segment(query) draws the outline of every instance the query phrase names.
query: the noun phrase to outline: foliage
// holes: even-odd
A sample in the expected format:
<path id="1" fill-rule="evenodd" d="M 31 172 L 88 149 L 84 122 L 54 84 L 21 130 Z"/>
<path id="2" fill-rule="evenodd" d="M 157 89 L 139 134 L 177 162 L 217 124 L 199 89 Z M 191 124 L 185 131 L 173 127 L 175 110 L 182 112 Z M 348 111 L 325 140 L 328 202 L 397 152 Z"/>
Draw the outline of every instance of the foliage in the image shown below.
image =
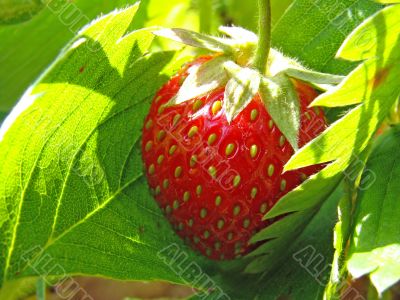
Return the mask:
<path id="1" fill-rule="evenodd" d="M 202 1 L 175 1 L 146 0 L 122 10 L 116 10 L 93 21 L 78 33 L 78 28 L 99 14 L 135 1 L 94 1 L 80 0 L 73 2 L 83 17 L 69 27 L 50 6 L 32 9 L 29 18 L 9 0 L 7 16 L 0 15 L 1 22 L 16 24 L 0 26 L 0 64 L 0 111 L 8 111 L 23 90 L 27 90 L 0 130 L 0 254 L 0 299 L 16 299 L 25 293 L 30 293 L 36 284 L 43 289 L 43 279 L 77 275 L 101 276 L 127 280 L 163 280 L 197 287 L 200 299 L 209 290 L 211 299 L 227 294 L 233 299 L 277 299 L 281 297 L 313 299 L 333 299 L 340 293 L 347 271 L 355 277 L 369 275 L 378 292 L 384 292 L 400 279 L 398 258 L 400 253 L 397 194 L 399 127 L 394 128 L 375 141 L 375 134 L 397 103 L 400 93 L 399 77 L 400 9 L 399 1 L 342 0 L 328 1 L 295 0 L 280 19 L 274 17 L 273 45 L 313 70 L 347 75 L 339 85 L 320 95 L 312 105 L 330 108 L 341 107 L 347 110 L 318 137 L 297 151 L 286 166 L 287 170 L 318 164 L 326 164 L 325 168 L 281 199 L 264 218 L 278 218 L 276 223 L 253 236 L 253 243 L 265 242 L 247 257 L 234 263 L 213 263 L 193 252 L 176 236 L 153 200 L 143 176 L 139 141 L 142 123 L 155 92 L 186 59 L 174 51 L 165 51 L 175 45 L 158 37 L 154 41 L 151 30 L 141 28 L 158 25 L 215 32 L 219 24 L 234 21 L 238 25 L 254 30 L 254 2 L 228 0 L 212 1 L 213 13 L 209 24 L 201 23 L 197 13 Z M 210 279 L 206 286 L 196 280 L 189 267 L 182 269 L 181 263 L 191 266 Z M 72 37 L 54 62 L 38 77 L 40 73 Z M 287 8 L 289 1 L 276 1 L 273 5 Z M 352 208 L 353 195 L 357 195 L 355 213 Z M 56 3 L 63 7 L 67 4 L 63 0 Z M 55 263 L 46 264 L 48 257 Z M 6 114 L 0 112 L 0 122 Z"/>
<path id="2" fill-rule="evenodd" d="M 354 231 L 349 252 L 348 268 L 351 274 L 357 278 L 369 273 L 372 282 L 380 294 L 400 279 L 400 238 L 398 230 L 400 226 L 399 216 L 400 212 L 400 205 L 398 200 L 399 188 L 398 181 L 400 169 L 399 159 L 400 135 L 400 128 L 397 126 L 378 139 L 366 166 L 363 176 L 363 181 L 368 183 L 368 188 L 363 189 L 358 196 L 358 205 L 355 216 Z"/>
<path id="3" fill-rule="evenodd" d="M 36 85 L 26 93 L 17 106 L 25 108 L 20 115 L 12 114 L 11 119 L 15 118 L 11 128 L 5 132 L 1 142 L 1 213 L 1 252 L 6 254 L 0 260 L 1 269 L 0 276 L 2 284 L 21 277 L 38 275 L 89 274 L 124 279 L 161 279 L 178 282 L 182 282 L 156 254 L 159 250 L 173 243 L 183 246 L 181 241 L 173 234 L 150 195 L 142 175 L 139 141 L 142 123 L 153 94 L 171 72 L 170 62 L 174 56 L 173 52 L 145 54 L 151 43 L 153 36 L 149 30 L 137 30 L 122 38 L 138 6 L 134 6 L 126 10 L 112 13 L 86 27 L 69 45 Z M 63 268 L 42 262 L 48 256 Z M 14 176 L 14 171 L 21 175 Z"/>
<path id="4" fill-rule="evenodd" d="M 11 24 L 21 22 L 28 20 L 42 9 L 43 9 L 45 5 L 44 1 L 38 0 L 30 1 L 32 0 L 24 0 L 20 1 L 10 0 L 3 0 L 0 4 L 0 24 Z"/>
<path id="5" fill-rule="evenodd" d="M 80 0 L 71 3 L 64 0 L 53 1 L 47 6 L 41 8 L 40 12 L 24 23 L 5 26 L 0 26 L 0 65 L 2 66 L 0 70 L 0 110 L 6 110 L 10 109 L 17 99 L 20 98 L 24 91 L 56 57 L 64 45 L 71 39 L 72 39 L 79 29 L 99 14 L 108 12 L 116 7 L 120 7 L 129 3 L 134 3 L 135 1 L 130 1 L 120 0 L 111 2 L 102 0 L 96 0 L 92 1 Z M 11 0 L 7 0 L 8 4 L 18 5 L 21 1 Z M 22 1 L 22 2 L 37 3 L 42 1 Z"/>
<path id="6" fill-rule="evenodd" d="M 0 110 L 8 110 L 20 98 L 24 91 L 57 56 L 67 42 L 75 36 L 80 28 L 98 15 L 107 13 L 116 8 L 120 8 L 136 2 L 138 0 L 116 0 L 112 1 L 100 0 L 79 0 L 71 2 L 66 0 L 52 0 L 36 15 L 29 21 L 18 25 L 0 26 L 0 62 L 1 66 L 0 73 Z M 182 26 L 197 29 L 195 13 L 190 13 L 190 0 L 163 1 L 159 0 L 144 0 L 141 4 L 140 12 L 130 26 L 130 30 L 155 25 L 172 26 Z M 8 3 L 20 3 L 16 0 L 7 0 Z"/>
<path id="7" fill-rule="evenodd" d="M 337 74 L 345 74 L 353 68 L 356 64 L 334 59 L 338 48 L 349 33 L 366 18 L 381 8 L 381 6 L 372 0 L 347 0 L 335 1 L 313 0 L 296 0 L 290 7 L 274 28 L 273 45 L 288 55 L 298 59 L 306 66 L 319 71 Z"/>

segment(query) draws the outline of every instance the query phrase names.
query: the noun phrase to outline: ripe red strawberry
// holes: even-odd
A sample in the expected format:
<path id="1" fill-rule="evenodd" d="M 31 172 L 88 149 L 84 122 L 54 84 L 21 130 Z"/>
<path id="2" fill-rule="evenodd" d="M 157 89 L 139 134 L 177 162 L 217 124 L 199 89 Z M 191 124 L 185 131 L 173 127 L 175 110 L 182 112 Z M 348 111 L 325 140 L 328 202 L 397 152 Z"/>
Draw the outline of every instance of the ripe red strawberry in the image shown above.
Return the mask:
<path id="1" fill-rule="evenodd" d="M 283 167 L 295 151 L 275 125 L 258 95 L 250 102 L 250 104 L 229 124 L 221 104 L 224 98 L 224 88 L 217 89 L 205 96 L 172 106 L 164 106 L 178 91 L 187 74 L 188 65 L 159 90 L 153 102 L 143 130 L 142 150 L 148 181 L 157 201 L 178 234 L 202 253 L 212 259 L 233 259 L 249 252 L 248 242 L 252 235 L 270 224 L 270 221 L 262 221 L 263 215 L 285 194 L 301 183 L 306 178 L 319 170 L 321 166 L 315 166 L 282 174 Z M 300 146 L 312 139 L 326 127 L 324 112 L 306 107 L 317 95 L 316 90 L 297 80 L 295 84 L 301 104 L 301 127 L 299 139 Z M 189 66 L 202 64 L 211 57 L 200 57 Z"/>

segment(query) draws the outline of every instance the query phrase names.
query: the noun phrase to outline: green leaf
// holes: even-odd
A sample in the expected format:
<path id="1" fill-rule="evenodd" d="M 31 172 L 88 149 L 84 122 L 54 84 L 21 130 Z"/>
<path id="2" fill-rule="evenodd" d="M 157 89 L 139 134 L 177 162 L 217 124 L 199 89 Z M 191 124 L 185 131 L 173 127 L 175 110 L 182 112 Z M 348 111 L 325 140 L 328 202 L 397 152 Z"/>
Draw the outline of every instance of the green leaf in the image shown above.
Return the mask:
<path id="1" fill-rule="evenodd" d="M 34 295 L 37 287 L 37 280 L 39 280 L 35 277 L 31 277 L 33 278 L 25 278 L 17 280 L 11 281 L 5 283 L 0 290 L 0 299 L 4 300 L 25 299 L 27 296 Z"/>
<path id="2" fill-rule="evenodd" d="M 381 8 L 382 6 L 371 0 L 340 0 L 336 1 L 314 0 L 295 0 L 275 26 L 273 32 L 273 46 L 282 51 L 287 55 L 298 59 L 303 65 L 317 71 L 335 74 L 347 74 L 356 64 L 335 59 L 336 52 L 347 35 L 359 24 L 369 16 Z"/>
<path id="3" fill-rule="evenodd" d="M 259 288 L 258 295 L 258 299 L 272 300 L 281 299 L 278 297 L 287 297 L 290 299 L 321 299 L 331 268 L 330 264 L 333 255 L 332 238 L 332 230 L 337 218 L 336 208 L 339 200 L 343 194 L 342 189 L 338 188 L 329 197 L 318 211 L 307 224 L 303 231 L 289 240 L 281 250 L 280 254 L 276 256 L 281 261 L 272 272 L 262 274 L 259 283 L 264 288 Z"/>
<path id="4" fill-rule="evenodd" d="M 256 256 L 247 268 L 247 272 L 254 273 L 269 271 L 275 268 L 288 244 L 302 233 L 309 222 L 320 208 L 320 206 L 330 198 L 332 193 L 336 190 L 338 185 L 343 178 L 343 174 L 337 170 L 342 168 L 337 164 L 332 164 L 317 174 L 312 176 L 301 185 L 287 194 L 278 201 L 266 215 L 265 218 L 273 218 L 285 214 L 286 216 L 253 236 L 252 241 L 254 243 L 261 241 L 269 241 L 262 245 L 250 254 L 250 256 Z"/>
<path id="5" fill-rule="evenodd" d="M 258 299 L 268 300 L 285 299 L 321 299 L 326 281 L 329 276 L 330 264 L 333 253 L 331 232 L 336 220 L 336 209 L 338 201 L 342 195 L 342 189 L 337 189 L 318 211 L 314 210 L 313 214 L 303 221 L 301 231 L 297 230 L 291 239 L 285 241 L 276 253 L 263 260 L 258 261 L 262 266 L 253 265 L 253 267 L 261 269 L 261 273 L 255 274 L 239 274 L 234 271 L 228 271 L 220 274 L 214 278 L 221 289 L 233 299 L 237 300 Z M 275 239 L 271 237 L 265 244 L 272 244 L 271 248 L 276 248 Z M 275 266 L 267 269 L 261 267 L 275 260 Z M 291 222 L 292 227 L 297 223 Z M 193 299 L 201 299 L 199 296 Z M 290 226 L 289 221 L 286 225 Z"/>
<path id="6" fill-rule="evenodd" d="M 65 0 L 53 0 L 38 14 L 28 22 L 10 26 L 0 26 L 0 75 L 0 110 L 9 109 L 20 97 L 24 91 L 57 56 L 65 45 L 78 31 L 84 25 L 97 16 L 108 12 L 116 8 L 137 2 L 137 0 L 77 0 L 72 2 Z M 136 15 L 131 25 L 131 29 L 135 29 L 150 26 L 161 25 L 165 26 L 174 25 L 194 29 L 197 23 L 195 11 L 190 9 L 190 0 L 172 0 L 167 2 L 160 0 L 141 0 L 140 13 Z"/>
<path id="7" fill-rule="evenodd" d="M 324 299 L 329 300 L 337 299 L 343 291 L 348 287 L 348 283 L 347 279 L 348 275 L 346 263 L 346 253 L 350 235 L 351 233 L 352 220 L 353 216 L 352 213 L 354 209 L 353 205 L 354 197 L 358 188 L 363 188 L 359 183 L 365 184 L 360 178 L 365 165 L 364 161 L 369 154 L 369 148 L 362 155 L 359 160 L 354 162 L 345 172 L 345 178 L 342 185 L 345 193 L 339 202 L 338 209 L 338 219 L 334 229 L 334 236 L 333 245 L 335 250 L 332 263 L 332 267 L 329 281 L 326 286 L 324 295 Z"/>
<path id="8" fill-rule="evenodd" d="M 260 95 L 271 117 L 286 138 L 294 149 L 298 149 L 298 138 L 300 126 L 300 107 L 298 95 L 292 82 L 286 75 L 281 73 L 273 77 L 264 78 L 260 88 Z"/>
<path id="9" fill-rule="evenodd" d="M 228 122 L 230 122 L 248 105 L 258 92 L 260 86 L 261 76 L 258 72 L 253 70 L 249 68 L 244 68 L 240 67 L 233 62 L 229 61 L 225 62 L 224 66 L 230 78 L 225 88 L 223 105 Z"/>
<path id="10" fill-rule="evenodd" d="M 399 61 L 398 43 L 389 43 L 394 36 L 399 37 L 399 30 L 392 26 L 393 31 L 380 35 L 380 39 L 389 41 L 385 50 L 377 51 L 381 56 L 369 59 L 360 64 L 334 91 L 321 96 L 329 99 L 328 103 L 334 103 L 342 94 L 342 87 L 346 85 L 354 87 L 348 92 L 355 96 L 363 95 L 359 105 L 329 127 L 325 132 L 298 151 L 285 166 L 285 170 L 295 169 L 310 165 L 327 162 L 331 162 L 327 167 L 280 200 L 266 216 L 273 217 L 293 211 L 301 212 L 321 203 L 329 194 L 336 182 L 345 176 L 353 176 L 354 171 L 351 166 L 364 163 L 368 150 L 368 146 L 373 135 L 380 124 L 389 113 L 400 91 L 396 79 L 399 75 L 398 59 Z M 341 49 L 340 53 L 353 60 L 363 60 L 370 46 L 368 43 L 352 48 L 346 45 L 354 45 L 353 39 L 359 39 L 363 34 L 366 28 L 378 28 L 393 18 L 397 14 L 396 9 L 392 7 L 383 10 L 372 17 L 354 31 Z M 282 234 L 281 240 L 291 235 L 287 232 Z M 351 81 L 359 82 L 360 77 L 364 79 L 358 86 Z M 383 70 L 388 69 L 387 76 L 381 76 Z M 337 282 L 337 278 L 331 278 L 338 275 L 333 273 L 330 278 Z M 338 266 L 334 265 L 334 272 L 339 272 Z M 353 50 L 360 55 L 350 56 Z M 373 66 L 373 72 L 364 72 Z M 318 186 L 312 183 L 318 177 Z M 361 93 L 369 89 L 370 93 Z M 338 257 L 334 263 L 339 264 Z M 313 104 L 321 104 L 318 100 Z M 374 87 L 370 90 L 371 82 Z M 380 78 L 377 85 L 376 78 Z M 375 34 L 381 33 L 378 29 Z M 336 287 L 331 285 L 332 290 Z"/>
<path id="11" fill-rule="evenodd" d="M 0 139 L 0 251 L 0 285 L 8 286 L 15 280 L 29 276 L 63 276 L 73 274 L 110 277 L 127 280 L 151 280 L 160 279 L 184 284 L 184 278 L 169 267 L 157 253 L 168 245 L 175 244 L 185 250 L 189 259 L 196 261 L 203 260 L 192 253 L 174 233 L 149 193 L 143 174 L 140 147 L 140 139 L 142 123 L 155 92 L 168 77 L 174 66 L 168 65 L 175 54 L 171 52 L 147 53 L 153 38 L 152 33 L 146 29 L 125 33 L 137 10 L 137 5 L 124 10 L 114 12 L 94 22 L 83 30 L 65 49 L 60 57 L 25 95 L 11 114 L 9 121 L 1 128 Z"/>
<path id="12" fill-rule="evenodd" d="M 399 76 L 398 63 L 398 43 L 388 43 L 388 47 L 378 53 L 383 56 L 363 62 L 360 67 L 353 71 L 354 73 L 370 64 L 377 65 L 376 69 L 379 75 L 381 68 L 390 67 L 387 76 L 378 76 L 380 84 L 375 84 L 371 94 L 363 98 L 360 105 L 352 109 L 349 113 L 329 127 L 324 133 L 298 151 L 287 164 L 285 169 L 290 170 L 321 163 L 329 163 L 324 169 L 307 180 L 301 185 L 286 195 L 267 213 L 266 218 L 270 218 L 294 212 L 277 222 L 274 227 L 268 227 L 255 236 L 255 241 L 265 239 L 272 239 L 250 255 L 262 255 L 255 258 L 248 267 L 249 271 L 259 271 L 272 268 L 275 262 L 273 258 L 277 258 L 279 251 L 286 249 L 282 246 L 288 243 L 304 228 L 304 224 L 300 222 L 303 218 L 307 222 L 307 217 L 326 200 L 344 176 L 352 176 L 353 164 L 363 164 L 367 155 L 369 142 L 379 125 L 388 114 L 400 91 L 396 80 Z M 367 20 L 365 23 L 375 27 L 396 15 L 395 8 L 389 7 Z M 374 77 L 366 78 L 362 85 L 353 88 L 366 90 L 370 81 L 374 82 L 376 76 L 374 72 Z M 362 24 L 351 36 L 356 39 L 362 34 L 365 24 Z M 386 33 L 390 35 L 399 36 L 398 29 Z M 351 74 L 344 81 L 358 76 Z M 381 39 L 392 40 L 384 35 Z M 361 57 L 354 57 L 353 60 L 361 60 Z M 330 97 L 335 98 L 335 93 L 331 93 Z M 345 44 L 341 49 L 349 49 Z M 340 85 L 335 91 L 340 93 Z M 355 51 L 362 51 L 359 46 Z M 351 44 L 351 38 L 346 41 Z M 292 219 L 285 221 L 288 216 Z"/>
<path id="13" fill-rule="evenodd" d="M 345 253 L 350 231 L 352 202 L 352 194 L 347 194 L 339 200 L 338 211 L 338 220 L 334 228 L 334 237 L 333 239 L 334 253 L 332 261 L 332 267 L 329 280 L 326 285 L 324 295 L 324 299 L 329 300 L 337 299 L 340 295 L 342 289 L 346 282 L 347 273 L 345 263 Z"/>
<path id="14" fill-rule="evenodd" d="M 400 5 L 387 7 L 367 20 L 352 33 L 340 50 L 340 57 L 353 60 L 367 59 L 348 75 L 346 79 L 333 91 L 321 96 L 322 100 L 316 99 L 313 105 L 332 104 L 337 101 L 339 106 L 342 100 L 349 104 L 348 99 L 354 99 L 353 103 L 360 102 L 358 106 L 352 109 L 342 118 L 334 123 L 322 134 L 298 151 L 285 166 L 285 170 L 294 169 L 310 165 L 337 160 L 345 167 L 361 153 L 367 146 L 381 122 L 386 118 L 400 93 L 400 86 L 397 81 L 400 76 L 400 53 L 398 49 L 400 45 L 400 23 L 396 22 L 400 13 Z M 363 40 L 364 36 L 368 37 L 367 42 L 356 44 L 357 40 Z M 387 24 L 395 24 L 389 30 L 385 30 Z"/>
<path id="15" fill-rule="evenodd" d="M 373 19 L 360 25 L 360 27 L 347 38 L 344 47 L 339 48 L 339 54 L 341 58 L 352 60 L 361 60 L 368 59 L 368 61 L 361 65 L 353 72 L 338 87 L 316 99 L 312 105 L 325 106 L 343 106 L 361 103 L 362 98 L 371 97 L 375 91 L 376 87 L 380 85 L 382 80 L 391 80 L 387 77 L 389 72 L 400 72 L 392 67 L 393 61 L 397 58 L 392 56 L 388 51 L 396 47 L 396 43 L 398 43 L 398 35 L 400 32 L 400 26 L 398 19 L 399 7 L 387 8 Z M 382 60 L 386 57 L 392 60 L 382 65 Z M 380 53 L 381 59 L 376 59 L 376 53 Z M 393 85 L 395 85 L 395 81 L 388 81 Z M 336 97 L 334 102 L 332 94 Z M 379 20 L 382 16 L 385 20 Z M 381 49 L 384 45 L 385 49 Z M 397 55 L 393 52 L 393 56 Z M 390 33 L 388 31 L 389 27 Z"/>
<path id="16" fill-rule="evenodd" d="M 0 127 L 2 123 L 7 116 L 9 114 L 6 112 L 0 111 Z"/>
<path id="17" fill-rule="evenodd" d="M 400 188 L 398 181 L 400 174 L 400 156 L 399 152 L 400 144 L 400 127 L 397 126 L 378 139 L 365 168 L 363 179 L 367 184 L 359 193 L 357 200 L 357 207 L 355 215 L 355 225 L 350 247 L 347 265 L 349 272 L 356 278 L 369 274 L 371 281 L 380 294 L 394 284 L 400 279 L 400 236 L 399 232 L 400 226 L 399 216 L 400 212 L 400 203 L 398 199 Z"/>
<path id="18" fill-rule="evenodd" d="M 400 1 L 398 0 L 374 0 L 377 2 L 385 4 L 389 4 L 400 3 Z"/>
<path id="19" fill-rule="evenodd" d="M 258 9 L 256 1 L 249 1 L 227 0 L 221 0 L 219 9 L 218 9 L 224 24 L 228 24 L 232 23 L 250 30 L 256 32 L 257 30 L 257 18 L 254 17 L 254 14 Z M 294 1 L 292 0 L 281 0 L 277 1 L 271 1 L 272 23 L 273 25 L 276 24 L 289 5 Z"/>
<path id="20" fill-rule="evenodd" d="M 127 4 L 136 2 L 136 0 L 117 0 L 113 1 L 103 0 L 77 0 L 72 2 L 64 0 L 54 0 L 38 14 L 28 22 L 23 23 L 11 26 L 0 26 L 0 103 L 0 110 L 9 110 L 22 95 L 29 85 L 33 83 L 45 68 L 54 60 L 65 45 L 79 30 L 84 25 L 101 13 L 106 13 L 118 7 L 126 6 Z"/>
<path id="21" fill-rule="evenodd" d="M 286 220 L 287 216 L 273 227 L 265 229 L 259 233 L 258 238 L 273 238 L 273 240 L 257 249 L 252 255 L 260 255 L 249 266 L 248 271 L 259 271 L 272 268 L 274 264 L 274 259 L 268 259 L 283 249 L 296 234 L 286 228 L 290 227 L 298 228 L 303 224 L 299 221 L 303 219 L 307 222 L 307 217 L 327 199 L 343 177 L 349 175 L 345 171 L 351 163 L 362 163 L 364 159 L 362 155 L 366 150 L 373 135 L 380 124 L 388 114 L 399 94 L 400 90 L 397 79 L 399 75 L 399 63 L 398 42 L 395 42 L 399 35 L 398 25 L 386 31 L 386 35 L 380 37 L 381 41 L 388 45 L 385 49 L 377 52 L 379 56 L 364 61 L 329 96 L 332 102 L 339 97 L 335 94 L 340 92 L 342 86 L 347 82 L 357 88 L 360 84 L 366 91 L 372 83 L 373 88 L 370 93 L 361 98 L 361 103 L 342 118 L 333 124 L 321 135 L 298 151 L 286 165 L 285 170 L 290 170 L 321 163 L 330 163 L 323 170 L 286 195 L 267 213 L 266 218 L 271 218 L 294 212 L 289 217 L 294 221 Z M 397 7 L 388 7 L 371 17 L 355 30 L 341 49 L 340 54 L 357 62 L 365 58 L 365 53 L 368 53 L 368 44 L 359 45 L 356 49 L 347 46 L 347 43 L 352 44 L 353 39 L 359 39 L 368 27 L 377 28 L 394 23 L 390 21 L 398 16 Z M 376 68 L 371 77 L 363 78 L 360 70 L 369 68 L 372 64 Z M 363 56 L 359 55 L 350 56 L 352 49 L 357 53 L 361 53 L 365 50 Z M 388 70 L 384 76 L 382 76 L 382 70 Z M 372 31 L 377 35 L 380 31 Z"/>
<path id="22" fill-rule="evenodd" d="M 41 0 L 0 0 L 0 25 L 17 23 L 29 20 L 31 18 L 41 10 L 45 7 L 45 1 Z"/>
<path id="23" fill-rule="evenodd" d="M 305 182 L 281 198 L 263 218 L 270 219 L 280 216 L 285 215 L 285 217 L 281 218 L 272 225 L 262 230 L 252 237 L 253 244 L 262 241 L 267 241 L 262 245 L 248 255 L 256 258 L 247 266 L 247 272 L 256 273 L 270 271 L 279 266 L 282 255 L 287 249 L 287 245 L 303 233 L 307 225 L 324 204 L 329 201 L 332 197 L 336 197 L 337 201 L 343 197 L 343 188 L 339 185 L 343 178 L 353 178 L 354 167 L 349 167 L 348 170 L 343 171 L 343 167 L 338 161 L 327 166 L 323 170 L 307 179 Z M 363 152 L 356 164 L 357 168 L 364 165 L 359 163 L 364 160 L 367 152 Z M 332 244 L 330 244 L 333 250 Z"/>

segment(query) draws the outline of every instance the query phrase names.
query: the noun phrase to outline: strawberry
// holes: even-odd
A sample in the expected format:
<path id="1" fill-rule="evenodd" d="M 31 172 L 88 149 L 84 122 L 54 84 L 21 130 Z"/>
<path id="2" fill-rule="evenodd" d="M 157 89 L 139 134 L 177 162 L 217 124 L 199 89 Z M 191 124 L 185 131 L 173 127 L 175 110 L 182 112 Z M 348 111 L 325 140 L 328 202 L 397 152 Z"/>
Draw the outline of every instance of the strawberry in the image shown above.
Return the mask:
<path id="1" fill-rule="evenodd" d="M 204 56 L 185 66 L 160 89 L 154 98 L 143 129 L 142 147 L 143 159 L 149 184 L 156 200 L 177 233 L 181 237 L 194 248 L 211 259 L 220 260 L 232 259 L 245 255 L 255 247 L 248 244 L 252 235 L 272 223 L 271 219 L 263 222 L 263 217 L 282 196 L 297 186 L 308 177 L 320 170 L 322 166 L 314 166 L 282 174 L 283 167 L 294 153 L 293 148 L 271 117 L 259 93 L 256 93 L 232 120 L 228 119 L 224 104 L 227 86 L 220 86 L 202 95 L 180 103 L 170 103 L 177 95 L 192 69 L 197 68 L 215 59 L 215 56 Z M 324 113 L 320 110 L 307 107 L 318 94 L 309 84 L 296 79 L 291 79 L 299 100 L 300 120 L 300 128 L 298 138 L 298 146 L 302 146 L 326 128 Z"/>

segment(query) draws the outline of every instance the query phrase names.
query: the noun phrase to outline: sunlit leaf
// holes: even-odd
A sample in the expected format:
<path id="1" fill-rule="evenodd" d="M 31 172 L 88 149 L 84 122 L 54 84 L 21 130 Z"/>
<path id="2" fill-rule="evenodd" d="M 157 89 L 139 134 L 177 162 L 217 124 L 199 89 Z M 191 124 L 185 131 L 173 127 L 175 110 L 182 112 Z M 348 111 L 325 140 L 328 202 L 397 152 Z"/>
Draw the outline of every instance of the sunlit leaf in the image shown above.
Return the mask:
<path id="1" fill-rule="evenodd" d="M 53 0 L 48 6 L 44 7 L 40 13 L 27 22 L 11 26 L 0 26 L 0 110 L 9 110 L 28 87 L 57 56 L 68 41 L 73 38 L 81 27 L 99 15 L 107 13 L 116 8 L 121 8 L 138 1 L 136 0 L 78 0 L 74 1 L 60 0 Z M 195 10 L 191 9 L 191 0 L 172 0 L 168 1 L 158 0 L 141 0 L 140 10 L 130 25 L 131 30 L 151 26 L 182 27 L 188 29 L 198 29 L 198 17 Z M 163 41 L 158 40 L 156 44 L 162 47 L 170 42 L 164 39 Z"/>
<path id="2" fill-rule="evenodd" d="M 352 228 L 352 221 L 354 206 L 354 195 L 357 191 L 358 188 L 363 188 L 359 183 L 366 184 L 365 182 L 360 180 L 360 178 L 365 166 L 364 162 L 369 154 L 369 150 L 366 150 L 358 160 L 344 172 L 345 176 L 342 186 L 343 186 L 344 194 L 340 200 L 337 210 L 338 212 L 338 218 L 333 233 L 334 237 L 333 239 L 334 255 L 332 261 L 332 267 L 330 277 L 325 288 L 324 299 L 331 300 L 338 298 L 344 289 L 345 290 L 348 286 L 347 275 L 348 275 L 346 263 L 346 254 L 349 237 L 350 237 Z"/>
<path id="3" fill-rule="evenodd" d="M 22 95 L 29 85 L 33 83 L 43 71 L 57 56 L 68 41 L 73 38 L 80 28 L 102 13 L 106 13 L 116 8 L 125 6 L 130 3 L 133 4 L 137 0 L 116 0 L 112 1 L 104 0 L 77 0 L 72 2 L 64 0 L 53 0 L 49 5 L 44 7 L 39 14 L 35 15 L 29 22 L 25 22 L 17 25 L 7 26 L 0 26 L 0 110 L 9 110 Z M 34 0 L 34 2 L 43 2 Z"/>
<path id="4" fill-rule="evenodd" d="M 306 66 L 314 70 L 335 74 L 345 74 L 353 68 L 356 64 L 346 61 L 334 59 L 338 49 L 348 34 L 365 19 L 378 10 L 383 7 L 372 0 L 343 0 L 337 1 L 315 0 L 295 0 L 275 26 L 273 32 L 273 46 L 282 51 L 287 55 L 297 59 Z"/>
<path id="5" fill-rule="evenodd" d="M 276 225 L 271 234 L 260 239 L 267 238 L 267 246 L 272 251 L 260 259 L 254 261 L 246 270 L 251 273 L 260 271 L 256 274 L 237 274 L 236 270 L 223 273 L 219 276 L 214 277 L 221 289 L 234 299 L 241 300 L 253 299 L 274 300 L 286 297 L 290 299 L 321 299 L 326 281 L 329 276 L 330 264 L 333 253 L 332 247 L 328 247 L 332 242 L 331 232 L 336 220 L 336 209 L 338 201 L 342 194 L 342 189 L 337 189 L 318 211 L 314 210 L 308 215 L 304 213 L 289 219 L 284 218 L 285 225 Z M 277 243 L 274 237 L 281 236 L 281 232 L 287 232 L 288 228 L 291 228 L 292 235 L 283 241 Z"/>
<path id="6" fill-rule="evenodd" d="M 142 173 L 140 142 L 142 123 L 155 92 L 168 77 L 173 66 L 169 64 L 174 56 L 173 52 L 147 53 L 153 38 L 151 31 L 144 29 L 125 34 L 138 6 L 135 6 L 107 15 L 88 26 L 72 41 L 59 58 L 33 87 L 27 91 L 0 131 L 0 253 L 0 285 L 4 286 L 2 293 L 7 295 L 7 287 L 20 278 L 43 275 L 50 276 L 63 276 L 67 274 L 81 274 L 101 276 L 130 280 L 150 280 L 159 279 L 183 283 L 183 277 L 173 272 L 157 253 L 165 247 L 175 244 L 182 249 L 192 258 L 198 260 L 174 233 L 150 194 Z"/>
<path id="7" fill-rule="evenodd" d="M 322 100 L 317 99 L 314 104 L 333 104 L 336 100 L 340 106 L 342 99 L 347 103 L 361 102 L 341 119 L 330 126 L 325 132 L 305 146 L 291 158 L 285 167 L 286 171 L 309 165 L 337 160 L 348 163 L 364 150 L 380 124 L 388 114 L 400 94 L 400 86 L 397 81 L 400 76 L 400 51 L 398 51 L 400 44 L 400 23 L 396 22 L 400 13 L 400 5 L 386 7 L 355 30 L 342 47 L 340 53 L 344 58 L 356 60 L 368 59 L 362 63 L 333 91 L 321 96 Z M 365 36 L 366 31 L 370 41 L 358 44 L 354 41 L 359 40 Z M 392 26 L 388 29 L 386 24 L 397 24 Z M 374 44 L 379 36 L 379 44 Z"/>
<path id="8" fill-rule="evenodd" d="M 296 231 L 288 228 L 300 228 L 302 219 L 308 220 L 305 216 L 310 214 L 329 198 L 332 192 L 343 178 L 357 176 L 353 165 L 363 165 L 368 152 L 367 147 L 376 129 L 389 112 L 399 93 L 399 87 L 397 79 L 399 75 L 398 52 L 393 42 L 391 47 L 379 53 L 384 56 L 365 61 L 354 72 L 371 64 L 375 66 L 377 61 L 382 62 L 381 68 L 390 65 L 390 72 L 382 79 L 381 84 L 375 86 L 370 95 L 361 99 L 361 103 L 342 118 L 333 124 L 320 136 L 298 151 L 286 165 L 286 169 L 294 169 L 318 163 L 329 163 L 324 169 L 307 180 L 301 185 L 286 195 L 267 213 L 266 218 L 271 218 L 290 213 L 293 213 L 278 221 L 274 226 L 268 227 L 256 235 L 254 241 L 274 239 L 266 243 L 251 254 L 256 257 L 249 267 L 249 271 L 261 272 L 263 268 L 271 268 L 274 263 L 274 259 L 268 259 L 268 256 L 278 255 L 280 247 L 297 235 Z M 386 24 L 377 22 L 383 19 L 393 17 L 398 13 L 394 7 L 389 7 L 367 20 L 365 24 Z M 364 80 L 364 85 L 355 86 L 355 89 L 366 90 L 370 81 L 376 77 Z M 339 85 L 336 90 L 329 95 L 333 99 L 341 90 Z M 399 32 L 395 30 L 387 33 L 393 36 L 398 36 Z M 356 29 L 352 36 L 357 38 L 357 32 L 362 32 L 362 29 Z M 357 76 L 350 74 L 344 81 L 348 81 Z M 344 45 L 341 49 L 348 49 Z M 351 38 L 347 41 L 351 44 Z M 364 24 L 359 28 L 364 28 Z M 375 68 L 379 72 L 379 67 Z"/>
<path id="9" fill-rule="evenodd" d="M 8 113 L 6 112 L 4 112 L 0 111 L 0 127 L 2 123 L 6 117 Z"/>
<path id="10" fill-rule="evenodd" d="M 400 1 L 398 0 L 375 0 L 375 1 L 380 3 L 387 4 L 400 3 Z"/>
<path id="11" fill-rule="evenodd" d="M 380 294 L 400 280 L 400 237 L 399 233 L 400 225 L 399 215 L 400 211 L 400 204 L 398 197 L 400 190 L 398 179 L 400 175 L 400 157 L 399 153 L 400 145 L 400 129 L 398 125 L 376 141 L 375 147 L 366 165 L 363 177 L 368 184 L 359 192 L 355 220 L 355 230 L 352 237 L 347 266 L 351 274 L 356 278 L 369 274 L 371 280 Z"/>

